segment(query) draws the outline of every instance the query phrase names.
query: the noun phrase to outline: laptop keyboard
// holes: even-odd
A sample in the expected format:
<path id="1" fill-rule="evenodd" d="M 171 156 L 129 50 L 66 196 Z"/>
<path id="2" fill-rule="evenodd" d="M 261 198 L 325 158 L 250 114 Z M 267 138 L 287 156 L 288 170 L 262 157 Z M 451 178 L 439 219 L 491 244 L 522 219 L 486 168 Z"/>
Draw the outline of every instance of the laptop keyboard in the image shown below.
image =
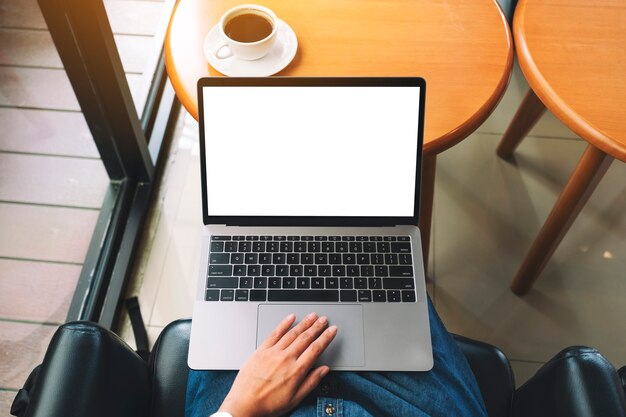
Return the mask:
<path id="1" fill-rule="evenodd" d="M 292 302 L 416 302 L 411 242 L 410 236 L 215 236 L 211 238 L 205 301 L 240 302 L 249 301 Z"/>

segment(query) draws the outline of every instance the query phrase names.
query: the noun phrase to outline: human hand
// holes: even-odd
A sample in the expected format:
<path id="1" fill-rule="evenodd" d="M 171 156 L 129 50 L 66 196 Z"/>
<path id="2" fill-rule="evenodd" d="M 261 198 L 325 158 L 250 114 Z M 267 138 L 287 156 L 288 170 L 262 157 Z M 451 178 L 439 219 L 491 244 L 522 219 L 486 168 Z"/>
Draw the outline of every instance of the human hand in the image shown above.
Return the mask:
<path id="1" fill-rule="evenodd" d="M 309 372 L 314 363 L 335 337 L 337 330 L 336 326 L 327 327 L 328 321 L 326 317 L 319 317 L 314 313 L 310 313 L 298 324 L 293 329 L 289 330 L 296 317 L 292 314 L 286 317 L 257 349 L 240 370 L 228 394 L 218 411 L 225 411 L 237 417 L 278 416 L 292 409 L 310 393 L 330 370 L 329 366 L 320 366 Z"/>

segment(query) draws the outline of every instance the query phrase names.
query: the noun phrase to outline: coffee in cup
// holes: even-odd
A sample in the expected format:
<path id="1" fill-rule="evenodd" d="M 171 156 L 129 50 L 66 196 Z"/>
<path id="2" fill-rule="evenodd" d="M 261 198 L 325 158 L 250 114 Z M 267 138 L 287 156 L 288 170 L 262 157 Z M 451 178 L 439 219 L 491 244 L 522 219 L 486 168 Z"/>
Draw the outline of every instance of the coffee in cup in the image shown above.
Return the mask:
<path id="1" fill-rule="evenodd" d="M 218 27 L 223 41 L 213 53 L 218 59 L 224 59 L 233 56 L 245 60 L 255 60 L 263 57 L 268 53 L 276 37 L 278 19 L 272 11 L 263 6 L 247 4 L 235 7 L 227 11 L 220 20 Z"/>

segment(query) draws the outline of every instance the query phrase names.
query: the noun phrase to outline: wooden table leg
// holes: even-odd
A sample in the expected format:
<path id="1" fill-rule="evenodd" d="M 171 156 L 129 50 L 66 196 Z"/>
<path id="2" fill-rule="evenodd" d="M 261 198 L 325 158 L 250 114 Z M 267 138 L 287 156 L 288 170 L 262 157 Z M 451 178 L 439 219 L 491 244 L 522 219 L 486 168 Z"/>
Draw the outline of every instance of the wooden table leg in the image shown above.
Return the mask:
<path id="1" fill-rule="evenodd" d="M 429 249 L 431 226 L 434 191 L 436 164 L 436 155 L 428 156 L 424 155 L 422 161 L 422 170 L 420 192 L 420 201 L 419 224 L 420 231 L 424 265 L 424 270 L 427 275 L 428 271 Z"/>
<path id="2" fill-rule="evenodd" d="M 515 277 L 511 285 L 512 291 L 518 295 L 523 295 L 529 291 L 568 230 L 606 172 L 611 163 L 613 158 L 589 144 L 569 180 L 531 247 Z"/>
<path id="3" fill-rule="evenodd" d="M 533 90 L 529 88 L 521 104 L 503 136 L 496 150 L 498 156 L 505 159 L 509 157 L 542 115 L 546 109 L 544 105 L 535 94 Z"/>

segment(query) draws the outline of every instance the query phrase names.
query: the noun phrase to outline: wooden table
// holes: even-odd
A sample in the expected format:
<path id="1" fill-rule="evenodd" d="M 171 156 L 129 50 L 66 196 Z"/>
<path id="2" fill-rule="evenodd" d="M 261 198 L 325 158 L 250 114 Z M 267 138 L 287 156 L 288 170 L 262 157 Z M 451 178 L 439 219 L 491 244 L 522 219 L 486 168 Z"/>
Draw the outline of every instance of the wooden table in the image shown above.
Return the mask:
<path id="1" fill-rule="evenodd" d="M 381 0 L 262 0 L 262 4 L 270 8 L 293 28 L 298 37 L 299 49 L 291 64 L 277 75 L 288 76 L 422 76 L 427 84 L 420 223 L 425 259 L 427 263 L 435 172 L 437 154 L 463 140 L 485 120 L 501 98 L 509 80 L 512 66 L 512 39 L 505 18 L 495 0 L 446 0 L 435 2 L 428 0 L 397 0 L 392 2 Z M 172 17 L 165 44 L 165 55 L 168 74 L 180 101 L 193 117 L 197 118 L 196 81 L 201 77 L 222 75 L 207 64 L 203 54 L 203 39 L 225 11 L 242 2 L 229 0 L 180 0 Z"/>
<path id="2" fill-rule="evenodd" d="M 588 146 L 513 280 L 512 290 L 520 296 L 529 290 L 615 157 L 626 162 L 626 2 L 622 0 L 520 0 L 516 9 L 513 28 L 519 64 L 531 87 L 498 147 L 497 153 L 502 157 L 508 157 L 547 108 L 572 130 L 588 142 Z"/>

